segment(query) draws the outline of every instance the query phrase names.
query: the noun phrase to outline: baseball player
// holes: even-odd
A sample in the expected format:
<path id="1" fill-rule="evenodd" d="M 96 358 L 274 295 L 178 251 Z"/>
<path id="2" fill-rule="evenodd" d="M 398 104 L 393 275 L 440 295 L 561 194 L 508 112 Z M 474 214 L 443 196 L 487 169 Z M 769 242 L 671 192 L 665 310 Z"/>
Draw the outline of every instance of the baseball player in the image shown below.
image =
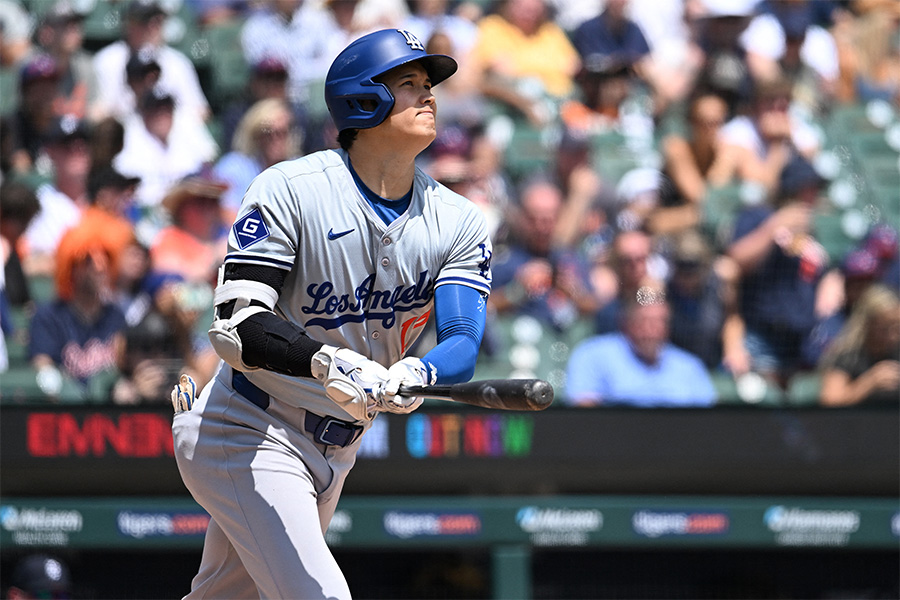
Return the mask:
<path id="1" fill-rule="evenodd" d="M 414 158 L 435 139 L 436 104 L 430 88 L 454 74 L 458 64 L 449 56 L 428 54 L 419 40 L 406 31 L 394 29 L 373 32 L 350 44 L 333 62 L 325 83 L 326 102 L 339 132 L 340 150 L 322 151 L 268 168 L 250 185 L 229 236 L 229 247 L 215 294 L 216 318 L 208 334 L 222 361 L 215 377 L 195 398 L 193 383 L 184 375 L 172 393 L 176 411 L 173 426 L 177 462 L 186 487 L 211 516 L 199 571 L 186 598 L 350 598 L 347 583 L 323 538 L 363 435 L 379 412 L 409 413 L 423 401 L 398 395 L 399 385 L 456 383 L 472 377 L 485 322 L 485 303 L 490 290 L 491 245 L 485 221 L 476 206 L 417 169 Z M 421 357 L 405 356 L 430 318 L 437 329 L 437 345 Z"/>

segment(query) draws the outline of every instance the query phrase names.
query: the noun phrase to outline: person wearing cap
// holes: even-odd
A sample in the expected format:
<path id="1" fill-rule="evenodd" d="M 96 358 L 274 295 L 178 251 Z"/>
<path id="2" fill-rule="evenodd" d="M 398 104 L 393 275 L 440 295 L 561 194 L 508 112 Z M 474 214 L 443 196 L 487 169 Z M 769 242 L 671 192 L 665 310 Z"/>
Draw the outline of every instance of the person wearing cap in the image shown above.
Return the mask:
<path id="1" fill-rule="evenodd" d="M 6 599 L 11 600 L 26 600 L 38 598 L 51 598 L 64 600 L 72 597 L 73 587 L 69 568 L 67 564 L 58 558 L 41 553 L 26 556 L 17 563 L 9 580 L 10 584 L 6 591 Z"/>
<path id="2" fill-rule="evenodd" d="M 123 112 L 113 115 L 123 122 L 127 121 L 137 110 L 136 102 L 142 98 L 159 83 L 161 75 L 161 68 L 158 61 L 156 49 L 151 46 L 147 46 L 132 53 L 126 65 L 126 81 L 131 92 L 134 103 L 124 103 L 117 108 Z"/>
<path id="3" fill-rule="evenodd" d="M 124 138 L 122 150 L 113 160 L 113 166 L 124 175 L 142 179 L 135 194 L 138 213 L 136 225 L 140 239 L 148 245 L 168 217 L 161 208 L 161 202 L 172 186 L 189 174 L 200 170 L 203 165 L 215 159 L 218 154 L 218 147 L 208 129 L 194 114 L 179 109 L 175 95 L 160 84 L 148 91 L 139 99 L 137 112 L 124 122 Z"/>
<path id="4" fill-rule="evenodd" d="M 292 106 L 298 126 L 306 132 L 309 115 L 308 105 L 317 99 L 310 95 L 325 78 L 331 62 L 347 43 L 364 33 L 353 25 L 353 16 L 358 0 L 341 0 L 337 2 L 312 3 L 301 0 L 265 0 L 246 20 L 241 30 L 241 47 L 246 63 L 256 68 L 265 66 L 265 62 L 274 60 L 283 65 L 287 74 L 286 88 L 288 100 Z M 321 123 L 313 123 L 314 134 L 304 136 L 306 141 L 311 143 L 315 139 L 315 147 L 308 148 L 311 152 L 331 145 L 321 143 L 321 135 L 315 130 L 321 128 Z"/>
<path id="5" fill-rule="evenodd" d="M 161 230 L 150 247 L 151 269 L 158 274 L 177 277 L 182 282 L 176 289 L 176 308 L 186 320 L 185 328 L 192 333 L 192 351 L 190 360 L 200 383 L 211 379 L 219 362 L 207 336 L 207 320 L 218 269 L 225 259 L 228 233 L 221 205 L 221 197 L 228 187 L 227 183 L 217 179 L 208 166 L 198 172 L 190 175 L 173 187 L 163 200 L 162 205 L 168 213 L 172 224 Z"/>
<path id="6" fill-rule="evenodd" d="M 672 310 L 670 338 L 674 344 L 698 356 L 709 370 L 723 369 L 736 378 L 750 370 L 750 357 L 744 345 L 743 335 L 744 325 L 737 306 L 737 289 L 739 274 L 736 263 L 727 256 L 715 255 L 709 243 L 697 229 L 687 229 L 672 239 L 671 274 L 666 285 L 666 295 Z"/>
<path id="7" fill-rule="evenodd" d="M 37 193 L 42 209 L 29 226 L 24 236 L 24 268 L 28 275 L 50 275 L 55 271 L 54 258 L 59 241 L 66 230 L 77 223 L 86 204 L 86 191 L 87 177 L 90 167 L 90 127 L 84 120 L 68 115 L 55 120 L 48 134 L 45 149 L 52 165 L 53 180 L 38 186 Z"/>
<path id="8" fill-rule="evenodd" d="M 733 237 L 725 252 L 738 263 L 742 274 L 740 286 L 740 310 L 746 325 L 746 346 L 753 359 L 752 369 L 783 388 L 792 374 L 805 367 L 802 361 L 802 345 L 815 325 L 817 307 L 822 306 L 833 277 L 826 276 L 829 262 L 828 254 L 814 236 L 813 213 L 825 182 L 808 161 L 796 156 L 782 171 L 777 195 L 773 202 L 744 208 L 737 214 Z"/>
<path id="9" fill-rule="evenodd" d="M 26 60 L 19 69 L 19 99 L 17 108 L 4 123 L 9 137 L 9 159 L 11 169 L 18 173 L 27 174 L 42 166 L 46 169 L 46 165 L 39 165 L 39 159 L 50 130 L 58 116 L 54 104 L 57 97 L 60 72 L 55 59 L 46 53 L 36 53 Z"/>
<path id="10" fill-rule="evenodd" d="M 91 109 L 92 118 L 97 119 L 109 115 L 126 114 L 138 101 L 126 83 L 126 66 L 132 54 L 148 46 L 157 49 L 156 59 L 161 69 L 160 84 L 172 92 L 179 107 L 204 121 L 209 117 L 209 105 L 201 87 L 196 69 L 190 59 L 182 52 L 166 44 L 162 34 L 167 15 L 164 4 L 157 0 L 129 0 L 124 9 L 124 33 L 123 38 L 99 50 L 92 61 L 100 92 L 98 100 Z"/>
<path id="11" fill-rule="evenodd" d="M 162 205 L 169 214 L 172 224 L 161 231 L 150 248 L 152 267 L 159 272 L 178 274 L 188 281 L 215 285 L 217 269 L 224 259 L 227 245 L 227 234 L 220 205 L 222 195 L 228 188 L 228 184 L 216 178 L 213 172 L 206 168 L 199 172 L 190 175 L 174 186 L 162 201 Z"/>
<path id="12" fill-rule="evenodd" d="M 57 0 L 42 17 L 34 35 L 38 47 L 52 56 L 56 61 L 60 72 L 59 91 L 56 110 L 57 114 L 73 114 L 80 117 L 86 117 L 88 107 L 97 98 L 97 87 L 90 56 L 83 48 L 84 36 L 83 22 L 85 18 L 84 14 L 76 10 L 73 0 Z"/>

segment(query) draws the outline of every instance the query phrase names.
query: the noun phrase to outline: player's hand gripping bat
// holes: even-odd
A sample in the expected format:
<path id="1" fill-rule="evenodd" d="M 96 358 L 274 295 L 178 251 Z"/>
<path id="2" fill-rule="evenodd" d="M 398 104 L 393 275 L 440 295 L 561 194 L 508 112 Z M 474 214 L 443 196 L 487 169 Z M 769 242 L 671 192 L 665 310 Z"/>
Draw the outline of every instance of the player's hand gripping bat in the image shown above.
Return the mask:
<path id="1" fill-rule="evenodd" d="M 539 379 L 490 379 L 447 385 L 424 385 L 420 386 L 406 385 L 400 387 L 398 394 L 404 396 L 418 396 L 455 401 L 484 408 L 523 411 L 538 411 L 546 409 L 553 402 L 554 394 L 552 386 L 546 381 Z"/>

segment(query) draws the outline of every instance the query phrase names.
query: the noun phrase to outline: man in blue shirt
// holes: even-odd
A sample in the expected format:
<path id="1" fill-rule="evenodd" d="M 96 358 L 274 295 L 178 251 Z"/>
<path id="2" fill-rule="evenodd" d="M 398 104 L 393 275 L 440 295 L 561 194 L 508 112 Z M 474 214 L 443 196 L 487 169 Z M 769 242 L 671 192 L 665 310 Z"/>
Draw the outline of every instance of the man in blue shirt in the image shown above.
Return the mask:
<path id="1" fill-rule="evenodd" d="M 716 393 L 707 371 L 699 358 L 675 346 L 668 341 L 670 309 L 661 292 L 644 287 L 622 306 L 620 331 L 588 338 L 575 348 L 570 358 L 567 370 L 566 399 L 569 404 L 579 406 L 608 405 L 629 405 L 639 407 L 708 407 L 716 402 Z"/>

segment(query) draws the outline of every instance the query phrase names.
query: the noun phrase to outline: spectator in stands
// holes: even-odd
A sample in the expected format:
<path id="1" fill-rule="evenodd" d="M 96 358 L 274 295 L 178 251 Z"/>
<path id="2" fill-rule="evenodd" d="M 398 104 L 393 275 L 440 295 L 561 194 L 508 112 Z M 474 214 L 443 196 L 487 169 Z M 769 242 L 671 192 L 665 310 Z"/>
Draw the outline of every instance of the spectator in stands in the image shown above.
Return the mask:
<path id="1" fill-rule="evenodd" d="M 4 160 L 12 171 L 23 174 L 39 171 L 46 176 L 50 170 L 46 162 L 46 158 L 40 161 L 44 144 L 56 118 L 55 103 L 60 77 L 60 72 L 55 60 L 47 54 L 40 53 L 34 55 L 22 64 L 19 71 L 19 98 L 17 110 L 9 117 L 8 123 L 4 123 L 8 137 L 8 148 L 3 148 L 9 157 Z"/>
<path id="2" fill-rule="evenodd" d="M 92 235 L 102 231 L 115 264 L 112 271 L 117 272 L 117 266 L 120 254 L 129 246 L 135 242 L 135 236 L 133 226 L 126 216 L 131 205 L 134 190 L 141 180 L 134 177 L 126 177 L 111 167 L 100 167 L 92 170 L 87 179 L 87 205 L 82 212 L 80 221 L 64 234 L 63 238 L 72 235 Z"/>
<path id="3" fill-rule="evenodd" d="M 665 79 L 672 76 L 655 64 L 651 49 L 640 26 L 628 17 L 628 11 L 632 0 L 608 0 L 600 14 L 580 24 L 572 34 L 573 43 L 585 65 L 592 65 L 595 72 L 610 69 L 603 69 L 602 65 L 616 65 L 628 71 L 629 75 L 639 78 L 649 87 L 655 98 L 654 113 L 660 113 L 681 94 L 680 88 L 674 87 Z"/>
<path id="4" fill-rule="evenodd" d="M 565 130 L 569 143 L 576 142 L 579 150 L 589 147 L 591 138 L 619 129 L 623 105 L 633 95 L 635 78 L 634 72 L 629 66 L 614 59 L 604 60 L 595 60 L 588 58 L 575 78 L 579 93 L 562 104 L 560 111 Z"/>
<path id="5" fill-rule="evenodd" d="M 472 21 L 452 11 L 451 3 L 447 0 L 407 0 L 411 14 L 402 22 L 402 28 L 411 32 L 420 40 L 426 43 L 437 33 L 443 33 L 449 37 L 450 44 L 455 50 L 452 56 L 458 60 L 464 61 L 476 41 L 477 35 L 477 28 Z"/>
<path id="6" fill-rule="evenodd" d="M 59 559 L 42 553 L 28 555 L 17 562 L 10 578 L 5 597 L 9 600 L 26 600 L 36 598 L 71 598 L 74 590 L 68 565 Z"/>
<path id="7" fill-rule="evenodd" d="M 283 62 L 273 57 L 266 57 L 250 66 L 250 78 L 244 96 L 236 100 L 224 109 L 221 116 L 222 134 L 221 139 L 223 148 L 234 150 L 234 135 L 240 121 L 251 107 L 263 100 L 272 99 L 288 102 L 287 85 L 288 74 Z"/>
<path id="8" fill-rule="evenodd" d="M 126 82 L 131 92 L 131 97 L 135 99 L 141 98 L 159 84 L 161 76 L 161 68 L 157 58 L 157 49 L 148 46 L 131 53 L 125 68 Z M 117 107 L 112 116 L 121 122 L 125 122 L 138 111 L 135 103 L 124 103 Z"/>
<path id="9" fill-rule="evenodd" d="M 126 324 L 121 310 L 108 300 L 113 272 L 113 255 L 101 230 L 90 235 L 67 236 L 60 245 L 57 253 L 56 300 L 39 306 L 30 323 L 30 339 L 28 355 L 32 365 L 38 372 L 38 383 L 46 395 L 53 397 L 59 393 L 63 374 L 85 386 L 94 376 L 101 376 L 116 368 L 116 350 L 122 342 L 122 333 Z"/>
<path id="10" fill-rule="evenodd" d="M 7 339 L 24 349 L 27 338 L 27 332 L 13 321 L 13 309 L 29 306 L 31 299 L 28 280 L 23 271 L 16 245 L 31 219 L 37 214 L 40 206 L 35 194 L 27 185 L 7 179 L 0 186 L 0 264 L 2 268 L 0 272 L 0 335 L 0 373 L 8 368 L 9 360 Z"/>
<path id="11" fill-rule="evenodd" d="M 807 159 L 812 159 L 819 151 L 819 139 L 810 126 L 792 116 L 789 111 L 792 100 L 792 84 L 784 78 L 776 81 L 759 83 L 755 89 L 752 113 L 748 116 L 740 115 L 730 120 L 720 131 L 720 143 L 724 145 L 723 151 L 734 155 L 731 159 L 737 166 L 737 175 L 740 180 L 760 184 L 767 195 L 776 194 L 782 169 L 798 154 Z"/>
<path id="12" fill-rule="evenodd" d="M 693 48 L 703 57 L 695 74 L 696 80 L 717 91 L 728 103 L 730 113 L 743 110 L 752 97 L 753 81 L 747 62 L 746 51 L 740 41 L 755 12 L 759 0 L 700 0 L 699 3 L 685 3 L 689 26 L 693 31 Z"/>
<path id="13" fill-rule="evenodd" d="M 824 357 L 822 363 L 822 383 L 820 401 L 823 406 L 847 406 L 863 403 L 883 402 L 896 405 L 900 396 L 900 299 L 896 292 L 884 286 L 877 284 L 872 286 L 859 298 L 847 322 Z"/>
<path id="14" fill-rule="evenodd" d="M 441 108 L 441 122 L 447 125 L 457 124 L 470 129 L 483 128 L 486 118 L 486 101 L 477 90 L 476 74 L 471 56 L 471 49 L 461 50 L 451 34 L 439 29 L 426 38 L 420 38 L 429 54 L 444 54 L 456 58 L 459 68 L 454 77 L 443 82 L 441 86 L 432 89 Z"/>
<path id="15" fill-rule="evenodd" d="M 227 184 L 228 188 L 222 197 L 222 207 L 227 215 L 225 222 L 231 222 L 239 209 L 241 201 L 251 181 L 265 169 L 277 163 L 297 156 L 300 148 L 300 133 L 294 126 L 293 115 L 289 106 L 285 101 L 274 99 L 260 100 L 245 114 L 237 128 L 233 142 L 233 150 L 220 158 L 213 169 L 216 178 Z"/>
<path id="16" fill-rule="evenodd" d="M 815 113 L 820 113 L 829 106 L 834 95 L 839 73 L 838 54 L 837 46 L 833 37 L 826 27 L 830 25 L 830 11 L 822 9 L 833 9 L 837 4 L 829 1 L 794 0 L 787 2 L 764 0 L 759 7 L 759 14 L 753 19 L 742 36 L 742 43 L 747 52 L 747 64 L 754 79 L 761 82 L 770 81 L 783 77 L 794 82 L 794 96 L 797 101 Z M 824 11 L 826 19 L 825 28 L 815 21 Z"/>
<path id="17" fill-rule="evenodd" d="M 663 184 L 660 189 L 659 206 L 647 216 L 647 228 L 656 235 L 674 233 L 696 227 L 701 223 L 704 202 L 708 189 L 724 186 L 731 181 L 736 168 L 734 162 L 735 154 L 721 151 L 718 135 L 728 116 L 727 103 L 719 94 L 699 88 L 688 102 L 686 134 L 674 133 L 668 135 L 661 141 Z"/>
<path id="18" fill-rule="evenodd" d="M 502 157 L 496 146 L 480 127 L 468 128 L 455 124 L 441 127 L 434 142 L 420 155 L 419 160 L 424 171 L 443 184 L 477 204 L 483 210 L 494 240 L 497 236 L 506 223 L 504 217 L 509 208 L 509 184 L 502 170 Z"/>
<path id="19" fill-rule="evenodd" d="M 661 291 L 645 286 L 622 307 L 619 331 L 589 338 L 576 346 L 571 355 L 567 367 L 566 386 L 567 402 L 573 406 L 626 405 L 641 407 L 708 407 L 716 402 L 716 393 L 708 372 L 699 358 L 671 344 L 669 338 L 670 309 Z"/>
<path id="20" fill-rule="evenodd" d="M 124 336 L 125 340 L 117 363 L 120 375 L 111 388 L 111 402 L 120 405 L 162 403 L 168 402 L 170 389 L 181 373 L 191 372 L 188 364 L 183 360 L 176 332 L 168 321 L 156 310 L 152 310 L 137 324 L 126 329 Z"/>
<path id="21" fill-rule="evenodd" d="M 534 127 L 543 127 L 554 118 L 555 105 L 575 92 L 574 78 L 580 66 L 579 57 L 563 29 L 550 18 L 548 6 L 544 0 L 502 0 L 495 13 L 483 17 L 478 24 L 478 37 L 472 51 L 473 67 L 479 91 L 487 97 L 496 101 L 515 115 L 524 116 Z"/>
<path id="22" fill-rule="evenodd" d="M 844 257 L 840 268 L 843 279 L 843 296 L 839 309 L 833 313 L 821 315 L 803 348 L 803 356 L 805 364 L 812 366 L 820 363 L 822 357 L 846 323 L 857 302 L 866 290 L 874 284 L 881 283 L 900 293 L 900 268 L 898 268 L 898 235 L 895 229 L 885 224 L 880 224 L 873 227 L 864 240 Z"/>
<path id="23" fill-rule="evenodd" d="M 113 164 L 117 170 L 128 176 L 142 178 L 136 193 L 136 201 L 141 213 L 137 227 L 139 238 L 145 243 L 150 243 L 166 219 L 160 208 L 162 199 L 173 185 L 189 174 L 195 172 L 218 155 L 218 148 L 206 127 L 195 116 L 176 108 L 176 99 L 167 89 L 157 86 L 145 94 L 139 104 L 139 113 L 124 123 L 124 142 L 122 151 L 115 157 Z"/>
<path id="24" fill-rule="evenodd" d="M 797 157 L 783 170 L 776 202 L 745 208 L 739 213 L 734 228 L 734 237 L 726 252 L 738 263 L 742 273 L 740 307 L 746 326 L 746 346 L 753 359 L 752 368 L 774 383 L 784 386 L 787 379 L 799 368 L 802 345 L 814 326 L 817 296 L 828 262 L 827 253 L 812 233 L 812 215 L 824 182 L 807 161 Z"/>
<path id="25" fill-rule="evenodd" d="M 87 116 L 88 106 L 96 101 L 98 92 L 90 55 L 83 48 L 84 35 L 83 24 L 85 15 L 77 11 L 72 0 L 57 0 L 42 17 L 34 36 L 38 47 L 55 59 L 60 74 L 57 98 L 56 114 L 72 114 L 81 118 Z"/>
<path id="26" fill-rule="evenodd" d="M 866 102 L 877 99 L 895 103 L 900 103 L 900 25 L 900 4 L 891 0 L 854 0 L 849 3 L 849 12 L 836 15 L 836 22 L 832 30 L 838 49 L 840 72 L 837 93 L 838 99 L 845 102 Z"/>
<path id="27" fill-rule="evenodd" d="M 337 53 L 332 50 L 332 43 L 328 36 L 336 32 L 325 10 L 317 10 L 304 5 L 303 0 L 265 0 L 259 4 L 259 8 L 247 18 L 241 32 L 241 44 L 247 64 L 255 65 L 270 57 L 285 65 L 289 78 L 289 101 L 298 108 L 308 101 L 311 83 L 324 80 L 331 62 Z"/>
<path id="28" fill-rule="evenodd" d="M 615 291 L 611 300 L 598 311 L 595 318 L 595 329 L 597 333 L 602 334 L 614 331 L 618 328 L 621 308 L 635 297 L 639 289 L 648 286 L 655 288 L 660 287 L 660 277 L 649 269 L 649 264 L 654 257 L 652 237 L 642 230 L 620 231 L 613 239 L 610 260 L 610 266 L 615 276 Z"/>
<path id="29" fill-rule="evenodd" d="M 672 268 L 665 294 L 671 308 L 671 341 L 677 346 L 699 357 L 709 370 L 723 368 L 734 376 L 740 376 L 750 370 L 750 357 L 744 345 L 744 325 L 738 310 L 738 295 L 739 271 L 734 261 L 727 256 L 715 256 L 708 242 L 696 229 L 687 229 L 674 238 L 671 260 Z"/>
<path id="30" fill-rule="evenodd" d="M 122 150 L 124 146 L 124 128 L 121 122 L 113 117 L 106 117 L 93 124 L 91 143 L 90 147 L 92 168 L 111 167 L 114 159 Z"/>
<path id="31" fill-rule="evenodd" d="M 210 169 L 206 168 L 187 177 L 172 189 L 163 201 L 163 205 L 171 216 L 172 224 L 161 231 L 150 248 L 151 268 L 158 274 L 177 277 L 182 282 L 174 288 L 174 308 L 166 306 L 160 307 L 164 315 L 177 314 L 186 320 L 182 328 L 193 333 L 192 363 L 203 381 L 208 381 L 219 361 L 207 338 L 208 325 L 211 321 L 212 294 L 217 280 L 217 272 L 225 257 L 228 230 L 224 223 L 220 200 L 228 185 L 216 179 Z M 159 307 L 161 299 L 157 296 L 156 302 Z"/>
<path id="32" fill-rule="evenodd" d="M 161 68 L 160 85 L 171 91 L 179 108 L 204 121 L 209 117 L 209 105 L 200 85 L 196 69 L 188 57 L 178 50 L 167 45 L 163 37 L 163 28 L 167 15 L 164 4 L 157 0 L 129 0 L 125 10 L 123 38 L 99 50 L 92 61 L 98 84 L 99 94 L 98 101 L 90 111 L 95 120 L 108 115 L 121 115 L 130 113 L 140 100 L 133 95 L 126 82 L 126 66 L 132 54 L 148 47 L 157 50 L 156 58 Z"/>
<path id="33" fill-rule="evenodd" d="M 220 203 L 222 195 L 228 188 L 228 184 L 217 179 L 209 169 L 205 169 L 183 179 L 167 194 L 162 203 L 169 214 L 172 224 L 160 232 L 150 249 L 152 268 L 158 272 L 175 274 L 192 283 L 205 283 L 211 287 L 215 286 L 218 267 L 225 258 L 228 231 L 223 220 Z"/>
<path id="34" fill-rule="evenodd" d="M 34 191 L 23 183 L 12 180 L 4 180 L 0 187 L 0 257 L 2 257 L 6 299 L 12 306 L 19 307 L 29 304 L 31 297 L 28 282 L 22 264 L 22 258 L 19 253 L 19 241 L 30 223 L 40 210 L 40 204 Z"/>
<path id="35" fill-rule="evenodd" d="M 45 149 L 53 167 L 53 180 L 40 186 L 36 191 L 42 209 L 31 222 L 24 235 L 23 250 L 23 264 L 26 274 L 30 276 L 50 275 L 55 271 L 54 258 L 59 241 L 66 230 L 77 223 L 86 204 L 86 190 L 87 178 L 90 168 L 90 154 L 89 150 L 90 130 L 86 121 L 72 116 L 66 116 L 55 120 L 48 134 Z"/>
<path id="36" fill-rule="evenodd" d="M 8 68 L 17 65 L 27 54 L 31 48 L 31 33 L 33 25 L 31 17 L 21 4 L 15 0 L 0 0 L 0 67 Z"/>
<path id="37" fill-rule="evenodd" d="M 498 250 L 492 261 L 493 291 L 491 295 L 492 306 L 500 313 L 511 312 L 531 315 L 549 326 L 563 329 L 580 317 L 592 314 L 596 309 L 596 303 L 589 287 L 587 266 L 576 253 L 567 248 L 553 248 L 552 241 L 563 201 L 562 193 L 559 187 L 543 178 L 524 183 L 519 212 L 515 214 L 516 228 L 510 246 L 502 251 Z"/>

